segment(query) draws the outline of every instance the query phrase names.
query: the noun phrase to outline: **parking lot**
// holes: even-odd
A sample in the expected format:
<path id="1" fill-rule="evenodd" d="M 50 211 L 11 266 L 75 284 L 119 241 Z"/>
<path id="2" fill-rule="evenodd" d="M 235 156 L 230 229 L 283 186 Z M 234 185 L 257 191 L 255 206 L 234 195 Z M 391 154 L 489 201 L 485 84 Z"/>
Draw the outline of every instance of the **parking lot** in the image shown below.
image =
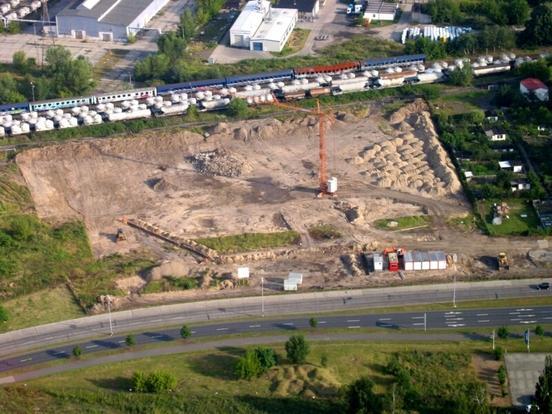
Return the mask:
<path id="1" fill-rule="evenodd" d="M 545 358 L 548 355 L 544 353 L 514 353 L 505 355 L 505 359 L 510 387 L 510 391 L 512 399 L 513 406 L 524 406 L 531 403 L 531 398 L 534 394 L 537 381 L 544 368 Z"/>

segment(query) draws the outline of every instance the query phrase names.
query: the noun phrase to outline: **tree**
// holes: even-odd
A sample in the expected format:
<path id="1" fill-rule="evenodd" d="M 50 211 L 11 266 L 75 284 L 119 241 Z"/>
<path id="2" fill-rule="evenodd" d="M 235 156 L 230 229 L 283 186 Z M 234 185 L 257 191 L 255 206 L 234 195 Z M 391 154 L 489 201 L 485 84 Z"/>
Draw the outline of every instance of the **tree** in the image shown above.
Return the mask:
<path id="1" fill-rule="evenodd" d="M 510 0 L 502 2 L 502 8 L 503 8 L 509 24 L 512 25 L 521 25 L 525 23 L 529 16 L 529 12 L 530 10 L 528 5 L 527 0 Z"/>
<path id="2" fill-rule="evenodd" d="M 449 82 L 454 85 L 461 86 L 470 86 L 473 82 L 473 72 L 470 64 L 465 63 L 462 67 L 458 66 L 454 70 L 449 72 Z"/>
<path id="3" fill-rule="evenodd" d="M 254 349 L 254 352 L 259 362 L 262 372 L 265 372 L 272 367 L 277 364 L 277 358 L 274 349 L 266 347 L 259 346 Z"/>
<path id="4" fill-rule="evenodd" d="M 508 338 L 509 334 L 509 331 L 507 327 L 501 327 L 497 329 L 497 334 L 499 338 L 504 339 Z"/>
<path id="5" fill-rule="evenodd" d="M 160 53 L 168 56 L 171 61 L 176 61 L 184 55 L 186 49 L 187 43 L 185 38 L 178 36 L 176 32 L 167 32 L 159 37 L 157 41 L 158 48 Z"/>
<path id="6" fill-rule="evenodd" d="M 81 350 L 80 346 L 76 345 L 72 350 L 72 353 L 74 357 L 79 358 L 82 354 L 82 348 Z"/>
<path id="7" fill-rule="evenodd" d="M 248 350 L 243 357 L 239 358 L 236 364 L 235 371 L 238 378 L 243 379 L 249 380 L 261 374 L 262 370 L 258 357 L 254 350 Z"/>
<path id="8" fill-rule="evenodd" d="M 318 320 L 316 318 L 312 317 L 309 320 L 309 326 L 312 328 L 316 328 L 318 325 Z"/>
<path id="9" fill-rule="evenodd" d="M 309 352 L 310 351 L 309 346 L 305 339 L 303 335 L 295 335 L 290 337 L 288 341 L 285 344 L 285 346 L 287 357 L 292 363 L 297 364 L 304 363 Z"/>
<path id="10" fill-rule="evenodd" d="M 245 117 L 249 111 L 249 109 L 246 101 L 242 99 L 236 98 L 233 98 L 228 106 L 228 112 L 230 116 L 240 118 Z"/>
<path id="11" fill-rule="evenodd" d="M 506 371 L 504 365 L 501 365 L 498 370 L 497 375 L 499 382 L 501 386 L 505 386 L 504 385 L 506 381 Z"/>
<path id="12" fill-rule="evenodd" d="M 7 310 L 1 305 L 0 306 L 0 323 L 3 323 L 8 321 L 9 319 L 9 315 Z"/>
<path id="13" fill-rule="evenodd" d="M 353 414 L 378 414 L 383 412 L 383 403 L 381 397 L 378 396 L 373 392 L 374 382 L 367 377 L 362 377 L 357 380 L 348 386 L 345 395 L 346 400 L 347 412 Z"/>
<path id="14" fill-rule="evenodd" d="M 28 73 L 30 69 L 30 64 L 32 63 L 29 58 L 28 60 L 27 58 L 24 51 L 18 51 L 13 54 L 12 59 L 12 64 L 14 68 L 18 73 L 23 75 Z"/>
<path id="15" fill-rule="evenodd" d="M 495 360 L 499 361 L 502 360 L 502 359 L 504 355 L 504 350 L 502 347 L 498 346 L 497 345 L 493 351 L 493 353 Z"/>
<path id="16" fill-rule="evenodd" d="M 136 343 L 136 339 L 134 335 L 128 335 L 125 339 L 125 341 L 126 345 L 130 347 L 135 345 Z"/>
<path id="17" fill-rule="evenodd" d="M 7 103 L 14 103 L 21 102 L 25 101 L 25 97 L 18 92 L 17 87 L 17 83 L 13 77 L 9 74 L 5 73 L 0 73 L 0 104 Z"/>
<path id="18" fill-rule="evenodd" d="M 537 325 L 535 328 L 535 335 L 543 337 L 545 332 L 542 326 L 541 325 Z"/>
<path id="19" fill-rule="evenodd" d="M 140 371 L 138 371 L 133 374 L 132 380 L 133 388 L 136 392 L 147 393 L 160 393 L 174 390 L 177 384 L 175 376 L 167 372 L 158 371 L 147 374 Z"/>
<path id="20" fill-rule="evenodd" d="M 162 53 L 148 56 L 144 59 L 138 62 L 135 67 L 135 79 L 139 81 L 154 79 L 164 80 L 172 67 L 170 59 L 168 56 Z"/>
<path id="21" fill-rule="evenodd" d="M 49 48 L 46 53 L 46 59 L 47 65 L 46 72 L 51 81 L 52 90 L 55 95 L 60 96 L 82 95 L 87 93 L 94 86 L 92 65 L 83 57 L 72 58 L 70 52 L 65 48 L 61 46 L 55 46 Z"/>
<path id="22" fill-rule="evenodd" d="M 526 62 L 522 64 L 517 68 L 517 72 L 523 77 L 532 77 L 537 78 L 545 82 L 552 80 L 552 68 L 550 67 L 545 59 L 539 59 L 538 61 L 530 62 Z"/>
<path id="23" fill-rule="evenodd" d="M 548 414 L 552 412 L 552 356 L 548 355 L 545 360 L 545 365 L 543 373 L 540 377 L 536 385 L 535 396 L 534 395 L 535 403 L 539 408 L 538 412 Z"/>
<path id="24" fill-rule="evenodd" d="M 432 0 L 428 5 L 428 11 L 432 19 L 432 23 L 450 23 L 455 24 L 459 22 L 461 17 L 459 2 L 454 0 Z"/>
<path id="25" fill-rule="evenodd" d="M 525 25 L 525 29 L 522 33 L 522 40 L 526 43 L 532 45 L 548 45 L 552 44 L 552 5 L 548 4 L 543 4 L 534 8 L 529 19 Z"/>
<path id="26" fill-rule="evenodd" d="M 195 35 L 197 25 L 193 13 L 188 7 L 181 16 L 180 21 L 179 28 L 180 36 L 188 41 Z"/>
<path id="27" fill-rule="evenodd" d="M 187 325 L 183 325 L 180 330 L 180 334 L 181 338 L 185 339 L 190 337 L 192 334 L 191 330 Z"/>

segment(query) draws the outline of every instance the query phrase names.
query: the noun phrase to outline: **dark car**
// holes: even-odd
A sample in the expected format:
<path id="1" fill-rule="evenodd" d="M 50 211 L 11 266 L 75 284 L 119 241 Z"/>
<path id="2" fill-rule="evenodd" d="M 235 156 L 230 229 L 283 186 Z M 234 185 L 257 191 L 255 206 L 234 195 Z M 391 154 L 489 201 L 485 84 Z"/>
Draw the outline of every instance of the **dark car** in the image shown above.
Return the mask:
<path id="1" fill-rule="evenodd" d="M 550 283 L 548 282 L 543 282 L 541 283 L 536 287 L 540 290 L 548 290 L 550 287 Z"/>

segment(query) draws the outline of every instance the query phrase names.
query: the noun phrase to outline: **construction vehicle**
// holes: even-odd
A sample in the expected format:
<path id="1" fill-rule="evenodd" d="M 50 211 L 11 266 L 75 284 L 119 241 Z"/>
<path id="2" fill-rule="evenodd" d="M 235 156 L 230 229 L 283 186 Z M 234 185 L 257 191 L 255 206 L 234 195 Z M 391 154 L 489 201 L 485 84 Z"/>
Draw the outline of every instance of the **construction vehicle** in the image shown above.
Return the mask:
<path id="1" fill-rule="evenodd" d="M 509 270 L 510 266 L 508 256 L 505 252 L 500 252 L 497 257 L 498 269 L 499 270 Z"/>
<path id="2" fill-rule="evenodd" d="M 337 180 L 334 176 L 328 179 L 327 164 L 326 131 L 335 121 L 333 114 L 325 112 L 321 110 L 319 99 L 316 100 L 316 109 L 309 109 L 279 102 L 275 95 L 274 97 L 273 105 L 286 109 L 290 109 L 294 111 L 303 112 L 318 117 L 319 135 L 319 192 L 318 197 L 329 195 L 333 196 L 337 190 Z"/>
<path id="3" fill-rule="evenodd" d="M 405 249 L 400 247 L 399 248 L 393 247 L 388 247 L 383 250 L 384 256 L 387 256 L 388 264 L 388 271 L 400 271 L 399 261 L 404 255 Z"/>
<path id="4" fill-rule="evenodd" d="M 116 242 L 126 241 L 127 239 L 127 238 L 122 228 L 118 228 L 116 235 Z"/>

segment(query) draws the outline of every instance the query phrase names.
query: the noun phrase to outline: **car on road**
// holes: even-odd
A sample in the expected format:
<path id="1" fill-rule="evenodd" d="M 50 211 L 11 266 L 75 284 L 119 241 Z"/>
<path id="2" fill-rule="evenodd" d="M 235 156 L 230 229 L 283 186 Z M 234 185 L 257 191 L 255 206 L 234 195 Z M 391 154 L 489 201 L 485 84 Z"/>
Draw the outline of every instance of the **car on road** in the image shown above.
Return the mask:
<path id="1" fill-rule="evenodd" d="M 537 284 L 537 289 L 540 290 L 549 290 L 550 288 L 550 283 L 548 282 L 543 282 L 538 285 Z"/>

